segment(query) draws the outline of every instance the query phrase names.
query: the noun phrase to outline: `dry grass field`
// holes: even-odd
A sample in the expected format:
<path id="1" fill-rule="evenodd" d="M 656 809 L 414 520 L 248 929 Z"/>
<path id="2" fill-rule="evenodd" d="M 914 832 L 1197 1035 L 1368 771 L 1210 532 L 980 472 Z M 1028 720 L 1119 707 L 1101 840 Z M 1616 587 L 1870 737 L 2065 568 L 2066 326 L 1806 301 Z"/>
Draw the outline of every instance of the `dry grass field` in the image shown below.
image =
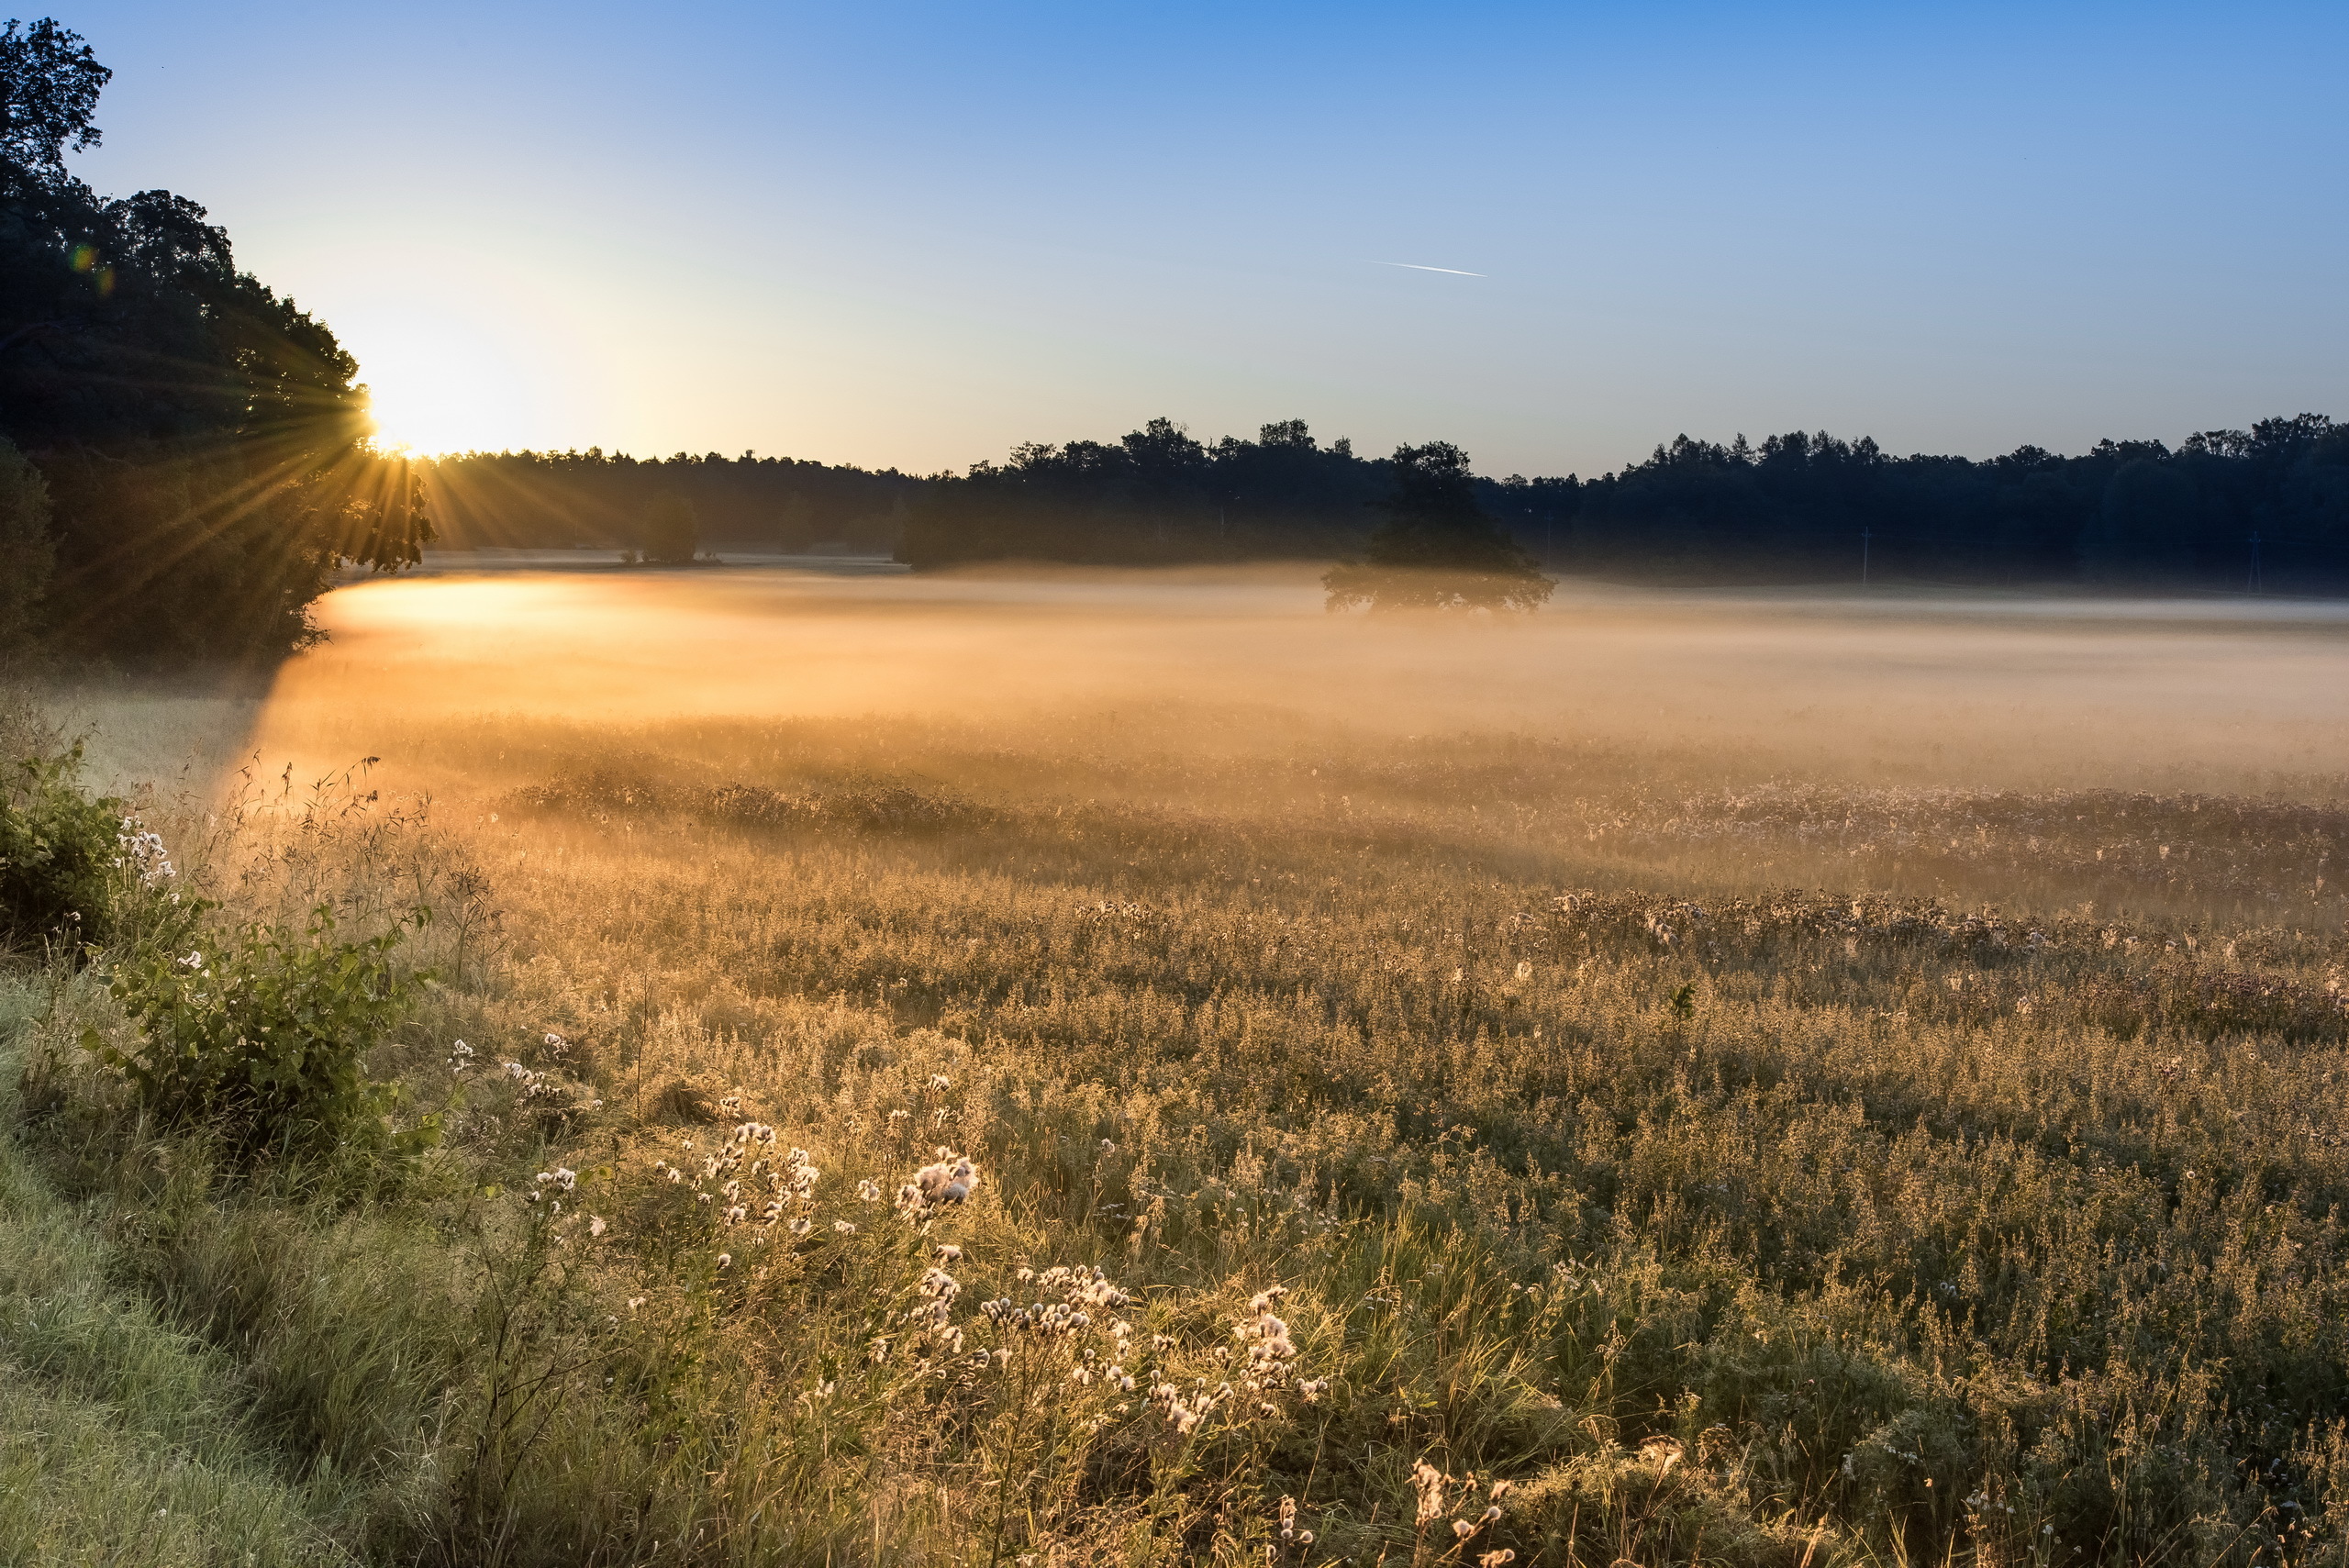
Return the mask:
<path id="1" fill-rule="evenodd" d="M 90 785 L 128 797 L 218 931 L 330 909 L 345 940 L 431 914 L 394 952 L 432 977 L 369 1056 L 429 1146 L 253 1162 L 140 1100 L 106 1053 L 150 1051 L 100 962 L 7 971 L 0 1217 L 0 1561 L 34 1562 L 861 1563 L 2305 1563 L 2349 1562 L 2349 613 L 2264 604 L 1569 591 L 1517 626 L 1323 617 L 1307 574 L 829 576 L 764 571 L 448 574 L 347 587 L 322 606 L 333 637 L 250 698 L 106 684 L 38 694 L 48 721 L 85 739 Z"/>

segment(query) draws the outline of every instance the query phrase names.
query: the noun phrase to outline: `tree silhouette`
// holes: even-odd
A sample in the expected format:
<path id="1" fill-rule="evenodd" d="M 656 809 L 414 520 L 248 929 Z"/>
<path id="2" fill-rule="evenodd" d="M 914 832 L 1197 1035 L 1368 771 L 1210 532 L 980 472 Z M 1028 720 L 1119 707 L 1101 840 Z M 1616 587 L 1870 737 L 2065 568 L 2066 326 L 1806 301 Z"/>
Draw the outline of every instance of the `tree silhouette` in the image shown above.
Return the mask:
<path id="1" fill-rule="evenodd" d="M 688 564 L 695 559 L 698 544 L 698 519 L 692 501 L 682 496 L 673 495 L 657 500 L 650 512 L 642 534 L 645 558 L 651 562 L 664 564 Z"/>
<path id="2" fill-rule="evenodd" d="M 50 508 L 47 487 L 39 473 L 5 436 L 0 436 L 0 653 L 25 639 L 33 627 L 34 610 L 52 569 L 53 549 L 49 537 Z"/>
<path id="3" fill-rule="evenodd" d="M 66 150 L 82 150 L 100 143 L 103 135 L 92 122 L 100 94 L 112 74 L 80 37 L 47 17 L 26 25 L 11 19 L 0 32 L 0 159 L 44 183 L 61 183 L 69 179 L 61 159 Z"/>
<path id="4" fill-rule="evenodd" d="M 1507 536 L 1482 509 L 1465 452 L 1449 442 L 1398 447 L 1388 466 L 1392 491 L 1386 504 L 1386 518 L 1370 536 L 1362 561 L 1342 562 L 1323 576 L 1330 609 L 1449 608 L 1531 611 L 1548 600 L 1554 585 L 1531 557 Z"/>
<path id="5" fill-rule="evenodd" d="M 317 637 L 307 608 L 350 562 L 387 572 L 413 564 L 433 533 L 414 469 L 376 452 L 357 364 L 327 327 L 236 267 L 228 235 L 195 202 L 160 189 L 102 199 L 64 168 L 64 153 L 97 144 L 93 117 L 109 73 L 78 36 L 48 19 L 0 28 L 0 428 L 35 472 L 47 504 L 46 531 L 30 532 L 35 490 L 9 467 L 0 564 L 16 573 L 0 620 L 20 620 L 43 562 L 55 561 L 37 608 L 41 629 L 65 648 L 146 663 L 276 655 Z"/>

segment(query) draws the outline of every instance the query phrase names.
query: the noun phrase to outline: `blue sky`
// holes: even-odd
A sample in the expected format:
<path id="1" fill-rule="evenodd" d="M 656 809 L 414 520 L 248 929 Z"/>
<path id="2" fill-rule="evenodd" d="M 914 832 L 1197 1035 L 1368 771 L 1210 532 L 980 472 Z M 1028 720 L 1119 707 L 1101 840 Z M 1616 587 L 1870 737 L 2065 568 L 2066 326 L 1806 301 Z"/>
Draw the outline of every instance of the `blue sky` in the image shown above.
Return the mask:
<path id="1" fill-rule="evenodd" d="M 2106 435 L 2163 437 L 2304 409 L 2349 414 L 2349 6 L 1343 6 L 349 5 L 61 0 L 57 11 L 117 72 L 99 116 L 107 139 L 75 165 L 102 192 L 166 185 L 207 205 L 251 270 L 332 323 L 363 363 L 389 436 L 423 447 L 529 445 L 769 452 L 929 471 L 998 455 L 1016 440 L 1112 436 L 1163 412 L 1208 439 L 1293 416 L 1368 450 L 1450 438 L 1491 473 L 1596 473 L 1641 457 L 1659 439 L 1826 428 L 1905 450 L 2077 450 Z"/>

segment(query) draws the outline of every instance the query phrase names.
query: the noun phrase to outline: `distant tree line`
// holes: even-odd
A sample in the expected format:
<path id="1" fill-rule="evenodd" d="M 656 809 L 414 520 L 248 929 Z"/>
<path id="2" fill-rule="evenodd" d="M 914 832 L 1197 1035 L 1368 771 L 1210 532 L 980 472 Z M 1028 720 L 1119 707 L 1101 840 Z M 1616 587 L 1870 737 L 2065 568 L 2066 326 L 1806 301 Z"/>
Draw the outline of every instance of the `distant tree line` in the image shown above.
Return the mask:
<path id="1" fill-rule="evenodd" d="M 1620 472 L 1594 477 L 1475 479 L 1475 505 L 1538 562 L 1555 571 L 1644 580 L 1789 582 L 1877 575 L 1990 584 L 2082 582 L 2120 585 L 2349 592 L 2349 427 L 2307 414 L 2191 436 L 2174 450 L 2159 441 L 2102 441 L 2083 456 L 2065 457 L 2031 446 L 1994 459 L 1885 454 L 1874 441 L 1798 432 L 1724 445 L 1680 437 Z M 1297 419 L 1263 427 L 1257 440 L 1200 443 L 1160 418 L 1118 441 L 1020 446 L 1005 462 L 925 483 L 907 519 L 899 556 L 918 568 L 1015 557 L 1127 564 L 1351 554 L 1387 514 L 1394 459 L 1359 459 L 1343 439 L 1323 449 Z"/>
<path id="2" fill-rule="evenodd" d="M 647 532 L 656 509 L 681 501 L 690 505 L 702 547 L 797 552 L 827 545 L 885 553 L 896 544 L 910 502 L 924 482 L 906 474 L 746 453 L 730 459 L 715 452 L 649 459 L 590 450 L 468 452 L 417 463 L 441 539 L 449 548 L 615 548 L 660 554 Z"/>
<path id="3" fill-rule="evenodd" d="M 2103 441 L 2078 457 L 2029 446 L 1992 459 L 1885 453 L 1875 441 L 1798 432 L 1724 444 L 1678 437 L 1642 462 L 1594 478 L 1457 475 L 1479 514 L 1544 569 L 1620 579 L 1705 583 L 1879 579 L 2349 593 L 2349 428 L 2318 414 L 2195 434 L 2173 449 L 2157 440 Z M 1396 458 L 1358 456 L 1343 438 L 1325 445 L 1297 418 L 1262 426 L 1255 439 L 1202 441 L 1161 417 L 1113 441 L 1030 442 L 963 473 L 923 476 L 767 457 L 677 454 L 665 460 L 589 452 L 467 454 L 421 465 L 435 517 L 451 545 L 640 547 L 646 517 L 664 496 L 691 500 L 706 547 L 799 550 L 828 543 L 895 553 L 919 570 L 1007 559 L 1122 565 L 1357 557 L 1394 511 Z"/>
<path id="4" fill-rule="evenodd" d="M 44 640 L 61 651 L 150 664 L 281 653 L 312 636 L 307 606 L 351 562 L 389 571 L 415 562 L 431 535 L 415 473 L 369 449 L 366 396 L 354 362 L 326 327 L 236 267 L 228 237 L 195 203 L 161 190 L 103 199 L 65 171 L 63 154 L 100 140 L 92 117 L 109 73 L 78 36 L 46 19 L 0 29 L 0 642 Z"/>
<path id="5" fill-rule="evenodd" d="M 1564 569 L 1609 574 L 1792 580 L 1871 573 L 1987 583 L 2082 581 L 2119 586 L 2234 588 L 2320 592 L 2349 591 L 2349 428 L 2321 415 L 2262 419 L 2248 431 L 2201 431 L 2172 450 L 2159 441 L 2101 441 L 2083 456 L 2063 457 L 2032 446 L 1990 460 L 1883 454 L 1874 442 L 1797 433 L 1725 446 L 1679 438 L 1621 473 L 1578 484 L 1533 482 L 1502 506 L 1521 538 L 1535 529 Z"/>
<path id="6" fill-rule="evenodd" d="M 980 462 L 963 476 L 942 476 L 926 484 L 909 517 L 899 547 L 900 558 L 921 569 L 1003 557 L 1128 564 L 1339 555 L 1356 549 L 1375 521 L 1370 508 L 1389 488 L 1383 463 L 1358 460 L 1345 439 L 1323 449 L 1300 419 L 1265 425 L 1253 442 L 1227 438 L 1209 448 L 1170 420 L 1159 417 L 1115 442 L 1074 440 L 1057 446 L 1031 442 L 1015 449 L 1002 465 Z"/>

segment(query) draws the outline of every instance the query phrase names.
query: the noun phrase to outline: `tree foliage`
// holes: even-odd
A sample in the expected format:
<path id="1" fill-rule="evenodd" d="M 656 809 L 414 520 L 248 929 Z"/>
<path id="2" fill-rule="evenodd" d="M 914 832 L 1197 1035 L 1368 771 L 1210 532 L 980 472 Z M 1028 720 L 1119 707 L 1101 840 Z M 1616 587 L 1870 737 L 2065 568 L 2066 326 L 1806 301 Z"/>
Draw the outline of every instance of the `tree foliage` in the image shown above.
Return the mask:
<path id="1" fill-rule="evenodd" d="M 1642 461 L 1598 477 L 1465 478 L 1490 524 L 1545 568 L 1616 578 L 1751 582 L 1855 579 L 1865 557 L 1875 573 L 1951 581 L 2342 591 L 2349 588 L 2349 429 L 2319 414 L 2194 434 L 2174 449 L 2157 440 L 2104 441 L 2075 457 L 2028 445 L 1996 459 L 1887 454 L 1874 440 L 1798 431 L 1724 444 L 1679 436 Z M 898 554 L 918 569 L 1009 558 L 1119 563 L 1361 555 L 1364 564 L 1382 495 L 1393 490 L 1392 459 L 1358 459 L 1344 440 L 1321 448 L 1298 419 L 1263 426 L 1258 439 L 1200 443 L 1162 418 L 1116 442 L 1025 443 L 998 463 L 920 482 Z M 1381 549 L 1409 550 L 1408 529 Z"/>
<path id="2" fill-rule="evenodd" d="M 6 436 L 0 436 L 0 651 L 23 642 L 32 628 L 34 612 L 47 586 L 53 565 L 54 550 L 49 528 L 51 512 L 47 485 L 39 472 Z"/>
<path id="3" fill-rule="evenodd" d="M 942 475 L 927 482 L 909 511 L 898 557 L 921 570 L 974 561 L 1017 558 L 1110 563 L 1333 556 L 1359 539 L 1383 485 L 1375 465 L 1359 462 L 1345 439 L 1323 449 L 1300 419 L 1264 425 L 1254 443 L 1226 438 L 1210 448 L 1163 417 L 1113 442 L 1025 443 L 1000 464 L 981 461 L 962 476 Z"/>
<path id="4" fill-rule="evenodd" d="M 1573 570 L 1627 575 L 1785 581 L 1857 577 L 1865 543 L 1875 572 L 1944 580 L 2341 591 L 2349 587 L 2349 429 L 2321 415 L 2307 414 L 2191 435 L 2175 450 L 2157 440 L 2104 441 L 2072 458 L 2030 445 L 1990 460 L 1884 453 L 1874 441 L 1794 431 L 1752 446 L 1742 437 L 1727 445 L 1680 437 L 1620 473 L 1554 489 L 1539 499 L 1558 563 Z"/>
<path id="5" fill-rule="evenodd" d="M 698 548 L 699 526 L 693 502 L 681 495 L 669 495 L 656 502 L 650 511 L 642 531 L 642 547 L 647 561 L 662 564 L 681 564 L 693 562 Z"/>
<path id="6" fill-rule="evenodd" d="M 643 459 L 593 448 L 585 450 L 467 452 L 418 462 L 436 528 L 451 548 L 635 548 L 645 515 L 665 496 L 685 499 L 694 507 L 702 542 L 740 550 L 802 551 L 828 542 L 883 551 L 894 548 L 907 498 L 924 483 L 908 473 L 744 453 L 730 458 L 716 452 Z"/>
<path id="7" fill-rule="evenodd" d="M 327 327 L 236 267 L 228 238 L 195 202 L 161 190 L 103 199 L 64 170 L 62 153 L 97 140 L 92 116 L 107 74 L 78 37 L 45 20 L 0 37 L 0 428 L 38 470 L 49 498 L 55 567 L 39 618 L 64 646 L 150 662 L 279 653 L 312 637 L 306 608 L 347 562 L 391 571 L 415 562 L 431 534 L 415 474 L 370 449 L 367 398 L 353 360 Z"/>
<path id="8" fill-rule="evenodd" d="M 1449 442 L 1432 442 L 1419 447 L 1399 446 L 1387 467 L 1392 489 L 1385 520 L 1371 535 L 1362 561 L 1342 562 L 1324 576 L 1329 608 L 1531 610 L 1547 601 L 1554 585 L 1528 553 L 1497 528 L 1481 506 L 1466 453 Z"/>

